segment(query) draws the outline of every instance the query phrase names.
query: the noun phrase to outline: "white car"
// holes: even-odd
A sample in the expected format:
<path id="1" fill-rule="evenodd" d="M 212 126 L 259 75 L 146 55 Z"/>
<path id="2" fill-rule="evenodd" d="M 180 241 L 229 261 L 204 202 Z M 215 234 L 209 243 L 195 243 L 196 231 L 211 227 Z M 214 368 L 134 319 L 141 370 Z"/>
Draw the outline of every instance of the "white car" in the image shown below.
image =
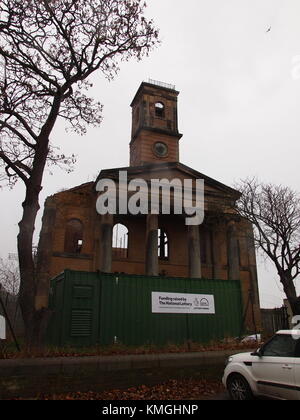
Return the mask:
<path id="1" fill-rule="evenodd" d="M 300 330 L 283 330 L 276 333 L 271 340 L 266 343 L 259 349 L 253 353 L 244 353 L 233 355 L 228 358 L 227 365 L 224 372 L 223 383 L 233 400 L 247 400 L 257 396 L 289 400 L 300 400 Z"/>

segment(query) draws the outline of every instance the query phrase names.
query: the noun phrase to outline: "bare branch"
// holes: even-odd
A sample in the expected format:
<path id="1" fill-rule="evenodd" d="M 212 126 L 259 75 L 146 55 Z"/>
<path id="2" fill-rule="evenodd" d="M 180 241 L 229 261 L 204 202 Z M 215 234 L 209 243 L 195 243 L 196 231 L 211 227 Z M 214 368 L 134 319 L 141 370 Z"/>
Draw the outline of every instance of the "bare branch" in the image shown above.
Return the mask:
<path id="1" fill-rule="evenodd" d="M 28 179 L 26 176 L 19 168 L 18 162 L 14 162 L 9 159 L 1 150 L 0 152 L 0 158 L 7 164 L 6 171 L 6 172 L 9 178 L 10 177 L 9 172 L 8 170 L 11 169 L 23 180 L 26 185 L 28 180 Z"/>
<path id="2" fill-rule="evenodd" d="M 23 134 L 14 127 L 7 123 L 9 122 L 0 120 L 0 130 L 1 132 L 1 128 L 7 128 L 21 140 L 24 144 L 30 148 L 35 149 L 35 145 L 29 142 Z"/>
<path id="3" fill-rule="evenodd" d="M 10 293 L 12 295 L 17 296 L 18 294 L 20 282 L 20 278 L 18 266 L 17 261 L 12 259 L 8 259 L 4 260 L 5 259 L 0 258 L 0 283 L 6 292 Z"/>
<path id="4" fill-rule="evenodd" d="M 88 125 L 98 126 L 102 120 L 102 105 L 92 100 L 86 93 L 91 86 L 87 81 L 88 77 L 96 71 L 101 71 L 110 81 L 119 71 L 119 61 L 135 58 L 139 60 L 148 53 L 158 42 L 158 33 L 152 22 L 143 16 L 145 5 L 142 0 L 126 0 L 121 2 L 116 0 L 66 0 L 62 2 L 54 0 L 5 0 L 0 3 L 0 56 L 3 76 L 0 80 L 0 139 L 8 145 L 12 133 L 14 140 L 18 139 L 21 147 L 42 151 L 39 143 L 43 142 L 45 150 L 49 150 L 49 136 L 58 117 L 63 118 L 72 129 L 81 134 L 85 133 Z M 32 170 L 35 163 L 40 166 L 30 153 L 24 150 L 22 157 L 29 156 L 29 162 L 21 162 Z M 11 152 L 4 163 L 9 166 L 11 160 L 15 166 L 11 168 L 19 175 L 15 163 L 16 159 L 11 159 Z M 3 146 L 1 158 L 7 151 Z"/>

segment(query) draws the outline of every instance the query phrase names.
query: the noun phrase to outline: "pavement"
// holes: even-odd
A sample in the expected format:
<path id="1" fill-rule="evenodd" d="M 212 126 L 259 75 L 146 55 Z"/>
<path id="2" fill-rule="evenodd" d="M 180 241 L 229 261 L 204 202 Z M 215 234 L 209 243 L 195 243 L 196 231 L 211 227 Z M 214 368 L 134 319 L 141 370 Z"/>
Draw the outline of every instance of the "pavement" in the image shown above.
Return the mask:
<path id="1" fill-rule="evenodd" d="M 0 399 L 20 397 L 30 397 L 40 394 L 57 394 L 73 392 L 79 389 L 83 392 L 91 391 L 91 384 L 100 391 L 110 389 L 125 389 L 143 384 L 150 386 L 164 382 L 170 379 L 191 378 L 204 377 L 208 379 L 220 378 L 223 372 L 225 359 L 234 352 L 231 350 L 224 351 L 199 352 L 191 353 L 178 353 L 143 355 L 113 356 L 71 357 L 28 359 L 16 359 L 0 360 Z M 222 400 L 226 399 L 225 394 L 218 394 L 211 399 Z"/>

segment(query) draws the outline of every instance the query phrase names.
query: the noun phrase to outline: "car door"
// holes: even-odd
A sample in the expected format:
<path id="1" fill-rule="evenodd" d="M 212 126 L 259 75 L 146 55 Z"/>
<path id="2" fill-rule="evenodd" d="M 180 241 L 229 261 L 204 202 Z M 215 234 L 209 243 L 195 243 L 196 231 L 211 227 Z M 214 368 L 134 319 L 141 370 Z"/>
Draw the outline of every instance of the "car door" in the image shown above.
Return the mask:
<path id="1" fill-rule="evenodd" d="M 295 399 L 295 352 L 296 342 L 290 334 L 276 334 L 261 350 L 262 357 L 255 357 L 252 366 L 253 375 L 257 383 L 258 392 L 262 395 L 266 395 L 271 397 L 287 399 Z"/>
<path id="2" fill-rule="evenodd" d="M 298 338 L 296 346 L 296 353 L 294 369 L 295 379 L 295 399 L 300 400 L 300 339 Z"/>

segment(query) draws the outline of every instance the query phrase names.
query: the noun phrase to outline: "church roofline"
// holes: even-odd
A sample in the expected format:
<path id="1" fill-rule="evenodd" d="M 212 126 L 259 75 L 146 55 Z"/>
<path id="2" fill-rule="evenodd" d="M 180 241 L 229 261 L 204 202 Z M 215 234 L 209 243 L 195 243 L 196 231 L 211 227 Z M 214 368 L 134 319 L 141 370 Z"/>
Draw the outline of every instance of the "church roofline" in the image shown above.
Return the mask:
<path id="1" fill-rule="evenodd" d="M 63 194 L 67 192 L 74 192 L 78 191 L 82 189 L 86 189 L 89 185 L 90 186 L 92 190 L 94 183 L 94 181 L 90 181 L 85 183 L 84 183 L 77 186 L 65 189 L 63 189 L 55 193 L 50 196 L 46 197 L 49 198 L 53 196 L 56 196 L 60 194 Z"/>
<path id="2" fill-rule="evenodd" d="M 152 163 L 146 164 L 139 166 L 133 166 L 117 168 L 105 169 L 100 172 L 95 182 L 95 187 L 99 179 L 108 178 L 118 178 L 118 171 L 127 171 L 131 175 L 138 175 L 143 173 L 166 168 L 171 169 L 177 169 L 183 172 L 188 173 L 196 178 L 200 179 L 204 179 L 207 184 L 215 186 L 226 193 L 235 196 L 237 200 L 241 195 L 239 191 L 224 184 L 183 164 L 179 162 L 164 162 L 160 163 Z"/>

